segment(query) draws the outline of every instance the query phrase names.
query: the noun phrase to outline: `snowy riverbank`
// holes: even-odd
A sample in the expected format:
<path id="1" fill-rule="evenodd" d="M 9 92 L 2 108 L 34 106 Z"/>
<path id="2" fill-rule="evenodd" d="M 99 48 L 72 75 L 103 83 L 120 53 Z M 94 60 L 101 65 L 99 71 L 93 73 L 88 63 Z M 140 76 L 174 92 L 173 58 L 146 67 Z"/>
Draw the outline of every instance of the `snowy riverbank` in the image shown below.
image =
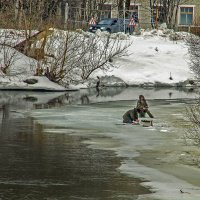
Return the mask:
<path id="1" fill-rule="evenodd" d="M 94 75 L 111 77 L 111 76 L 119 78 L 128 85 L 160 86 L 168 86 L 166 85 L 175 86 L 179 85 L 186 86 L 189 79 L 194 79 L 194 75 L 189 68 L 189 59 L 188 50 L 183 40 L 171 41 L 168 37 L 164 37 L 153 34 L 147 33 L 141 36 L 130 36 L 130 40 L 133 42 L 129 49 L 129 55 L 115 60 L 114 64 L 115 63 L 118 67 L 111 70 L 105 73 L 101 72 L 97 73 Z M 107 82 L 103 80 L 103 85 L 117 85 L 114 79 Z"/>
<path id="2" fill-rule="evenodd" d="M 97 80 L 96 76 L 100 77 L 102 85 L 107 87 L 114 86 L 157 86 L 155 87 L 164 86 L 188 86 L 189 79 L 193 81 L 194 77 L 189 68 L 189 57 L 187 48 L 183 40 L 171 41 L 169 35 L 164 35 L 162 31 L 157 32 L 153 31 L 147 31 L 139 36 L 127 36 L 123 39 L 124 43 L 128 40 L 132 45 L 128 48 L 128 55 L 126 56 L 114 59 L 113 64 L 115 67 L 106 71 L 95 71 L 88 80 L 83 83 L 74 85 L 67 85 L 66 88 L 51 82 L 44 76 L 36 77 L 37 83 L 31 85 L 23 82 L 28 78 L 34 79 L 33 75 L 35 74 L 37 64 L 35 60 L 26 56 L 21 53 L 17 52 L 15 62 L 9 70 L 9 75 L 7 76 L 1 72 L 0 81 L 0 89 L 44 90 L 51 91 L 60 91 L 85 88 L 95 87 Z M 15 50 L 7 48 L 6 46 L 8 52 L 11 53 Z M 1 52 L 0 56 L 0 60 L 3 61 L 3 56 Z M 91 33 L 87 33 L 87 37 L 90 37 Z M 180 33 L 180 35 L 187 35 L 184 33 Z M 98 37 L 104 37 L 103 34 Z"/>

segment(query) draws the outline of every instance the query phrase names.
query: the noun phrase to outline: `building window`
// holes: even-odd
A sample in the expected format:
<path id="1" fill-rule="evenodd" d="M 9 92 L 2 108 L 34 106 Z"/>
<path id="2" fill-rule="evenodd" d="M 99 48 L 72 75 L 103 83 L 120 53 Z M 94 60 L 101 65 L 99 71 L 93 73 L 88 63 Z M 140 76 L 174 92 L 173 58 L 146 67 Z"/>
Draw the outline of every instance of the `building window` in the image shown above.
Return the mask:
<path id="1" fill-rule="evenodd" d="M 139 14 L 139 6 L 137 5 L 130 5 L 129 10 L 125 12 L 129 13 L 128 14 L 127 18 L 129 18 L 133 17 L 135 21 L 135 22 L 139 22 L 139 16 L 138 18 Z"/>
<path id="2" fill-rule="evenodd" d="M 107 18 L 111 18 L 111 14 L 112 6 L 111 4 L 99 4 L 98 8 L 100 13 L 99 16 L 100 20 Z"/>
<path id="3" fill-rule="evenodd" d="M 180 7 L 180 17 L 179 24 L 182 25 L 191 25 L 193 22 L 193 16 L 194 8 L 192 7 Z"/>

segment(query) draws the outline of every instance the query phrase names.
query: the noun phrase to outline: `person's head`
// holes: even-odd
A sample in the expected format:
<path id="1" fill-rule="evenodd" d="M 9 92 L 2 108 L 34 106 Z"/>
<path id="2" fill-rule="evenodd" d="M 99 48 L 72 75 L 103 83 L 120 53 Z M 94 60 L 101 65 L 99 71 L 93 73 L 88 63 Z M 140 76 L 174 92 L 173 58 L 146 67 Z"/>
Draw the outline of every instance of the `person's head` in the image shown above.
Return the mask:
<path id="1" fill-rule="evenodd" d="M 145 101 L 145 97 L 143 95 L 139 95 L 139 101 Z"/>

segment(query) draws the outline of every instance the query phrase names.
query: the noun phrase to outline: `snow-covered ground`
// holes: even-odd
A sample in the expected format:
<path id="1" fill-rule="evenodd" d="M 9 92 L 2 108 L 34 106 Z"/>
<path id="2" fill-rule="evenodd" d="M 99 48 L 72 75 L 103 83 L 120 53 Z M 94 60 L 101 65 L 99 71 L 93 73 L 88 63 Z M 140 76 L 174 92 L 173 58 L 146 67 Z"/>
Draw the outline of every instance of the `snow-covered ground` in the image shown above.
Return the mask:
<path id="1" fill-rule="evenodd" d="M 103 81 L 102 82 L 105 86 L 140 85 L 156 86 L 163 85 L 170 85 L 174 86 L 183 82 L 187 82 L 188 79 L 195 79 L 189 68 L 189 56 L 187 52 L 187 48 L 185 45 L 183 40 L 173 41 L 169 40 L 169 35 L 165 35 L 160 31 L 156 34 L 150 31 L 146 32 L 139 36 L 127 36 L 123 38 L 124 42 L 128 41 L 132 43 L 128 50 L 128 56 L 114 59 L 114 65 L 117 67 L 105 72 L 101 71 L 97 71 L 92 74 L 91 80 L 84 84 L 77 85 L 76 87 L 72 86 L 65 88 L 56 84 L 53 84 L 44 77 L 36 78 L 39 83 L 30 85 L 23 82 L 25 79 L 34 75 L 36 66 L 37 65 L 35 60 L 27 57 L 17 51 L 16 60 L 10 70 L 10 76 L 5 76 L 1 71 L 0 76 L 0 89 L 23 89 L 40 90 L 38 89 L 47 90 L 54 90 L 58 91 L 76 88 L 76 89 L 95 86 L 96 82 L 96 76 L 100 76 Z M 18 35 L 21 33 L 10 31 L 10 40 L 16 44 L 16 39 L 13 39 L 16 34 Z M 3 60 L 3 56 L 1 52 L 0 59 L 1 63 Z M 8 34 L 6 34 L 7 40 L 9 40 Z M 20 34 L 20 41 L 22 41 L 22 36 Z M 18 74 L 13 77 L 11 76 L 14 74 Z M 100 34 L 99 38 L 104 36 Z M 12 53 L 13 49 L 8 52 Z M 88 33 L 88 37 L 92 33 Z"/>
<path id="2" fill-rule="evenodd" d="M 29 80 L 33 79 L 37 81 L 37 83 L 33 84 L 29 84 L 25 82 L 23 82 L 27 80 L 27 79 L 21 79 L 14 77 L 16 78 L 0 78 L 0 81 L 2 81 L 0 85 L 0 90 L 33 90 L 50 91 L 64 91 L 67 89 L 51 81 L 45 76 L 32 76 L 28 77 L 28 80 Z"/>
<path id="3" fill-rule="evenodd" d="M 190 78 L 192 78 L 192 75 L 189 69 L 188 60 L 189 57 L 187 53 L 187 49 L 183 41 L 174 42 L 169 40 L 168 38 L 164 38 L 159 36 L 151 36 L 146 38 L 145 36 L 131 36 L 130 38 L 133 42 L 129 49 L 130 55 L 116 60 L 116 63 L 119 67 L 105 74 L 108 75 L 113 75 L 120 78 L 128 84 L 131 85 L 135 85 L 147 83 L 153 83 L 153 84 L 157 82 L 169 84 L 179 83 L 180 82 L 185 81 Z M 170 80 L 170 75 L 171 73 L 172 80 Z M 103 75 L 102 73 L 99 74 Z"/>

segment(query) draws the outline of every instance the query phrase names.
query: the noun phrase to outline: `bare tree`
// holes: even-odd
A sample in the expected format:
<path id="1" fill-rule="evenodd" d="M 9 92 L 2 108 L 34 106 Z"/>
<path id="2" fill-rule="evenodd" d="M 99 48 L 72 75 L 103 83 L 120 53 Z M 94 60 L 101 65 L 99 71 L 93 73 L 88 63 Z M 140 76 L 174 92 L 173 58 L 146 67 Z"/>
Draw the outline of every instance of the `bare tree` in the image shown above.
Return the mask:
<path id="1" fill-rule="evenodd" d="M 19 59 L 17 55 L 19 53 L 14 49 L 12 47 L 12 43 L 17 40 L 14 33 L 13 32 L 13 36 L 9 31 L 2 31 L 0 35 L 0 61 L 1 69 L 0 69 L 5 75 L 9 75 L 9 73 L 11 66 L 13 66 L 18 59 Z"/>
<path id="2" fill-rule="evenodd" d="M 191 106 L 188 106 L 187 111 L 187 116 L 189 120 L 190 124 L 188 124 L 188 128 L 186 133 L 185 134 L 185 139 L 187 143 L 191 145 L 200 147 L 200 98 L 196 103 Z M 191 35 L 186 39 L 186 43 L 188 46 L 190 57 L 190 67 L 198 79 L 199 79 L 200 75 L 200 37 L 195 35 Z M 198 156 L 198 154 L 193 154 L 192 157 L 194 163 L 198 165 L 200 164 L 200 160 Z"/>
<path id="3" fill-rule="evenodd" d="M 125 3 L 125 9 L 128 10 L 129 10 L 130 3 L 132 2 L 133 4 L 133 1 L 129 0 L 117 0 L 115 4 L 116 4 L 117 7 L 118 5 L 118 10 L 123 10 L 124 5 Z"/>
<path id="4" fill-rule="evenodd" d="M 118 39 L 111 39 L 109 35 L 105 37 L 100 37 L 93 35 L 87 37 L 81 34 L 73 32 L 66 31 L 66 32 L 57 31 L 57 33 L 49 36 L 45 48 L 45 58 L 43 61 L 44 65 L 48 71 L 48 78 L 55 82 L 59 82 L 63 81 L 67 82 L 74 81 L 79 81 L 88 79 L 93 72 L 98 69 L 102 70 L 106 70 L 113 67 L 112 59 L 116 57 L 125 55 L 130 44 L 129 42 L 122 41 Z"/>
<path id="5" fill-rule="evenodd" d="M 36 30 L 36 29 L 40 29 L 42 28 L 44 24 L 48 24 L 53 22 L 59 24 L 57 21 L 61 22 L 61 16 L 58 15 L 62 0 L 0 0 L 0 18 L 4 19 L 8 19 L 5 24 L 5 20 L 0 21 L 0 24 L 3 24 L 6 28 L 9 27 L 24 29 L 30 29 L 32 28 Z"/>
<path id="6" fill-rule="evenodd" d="M 100 8 L 108 1 L 104 0 L 81 0 L 83 1 L 78 1 L 81 2 L 81 6 L 83 10 L 84 14 L 82 19 L 87 20 L 91 19 L 92 16 L 99 18 L 101 11 L 99 8 L 100 5 Z M 76 5 L 78 5 L 77 3 Z"/>
<path id="7" fill-rule="evenodd" d="M 164 22 L 167 24 L 168 28 L 175 28 L 177 21 L 178 11 L 180 3 L 183 3 L 181 4 L 188 2 L 188 0 L 149 0 L 149 4 L 151 11 L 151 16 L 152 20 L 156 23 L 160 23 Z"/>
<path id="8" fill-rule="evenodd" d="M 188 49 L 190 56 L 190 69 L 193 71 L 197 78 L 200 78 L 200 37 L 195 35 L 189 35 L 186 40 L 186 43 L 188 47 Z"/>
<path id="9" fill-rule="evenodd" d="M 128 47 L 132 44 L 129 42 L 123 44 L 121 40 L 117 39 L 111 39 L 111 38 L 110 34 L 106 37 L 101 38 L 99 37 L 93 37 L 89 39 L 87 43 L 83 45 L 82 52 L 84 55 L 79 65 L 81 70 L 81 77 L 83 80 L 88 79 L 91 74 L 96 70 L 99 69 L 103 70 L 107 70 L 112 67 L 114 67 L 113 63 L 112 65 L 113 58 L 127 55 L 127 51 Z"/>
<path id="10" fill-rule="evenodd" d="M 187 110 L 187 115 L 190 123 L 188 124 L 187 125 L 188 129 L 187 127 L 185 135 L 185 140 L 187 145 L 200 147 L 200 102 L 198 99 L 198 102 L 194 105 L 188 107 Z M 198 153 L 199 149 L 200 148 L 196 149 L 196 153 L 191 153 L 191 159 L 194 164 L 200 166 L 200 161 L 199 152 Z"/>

